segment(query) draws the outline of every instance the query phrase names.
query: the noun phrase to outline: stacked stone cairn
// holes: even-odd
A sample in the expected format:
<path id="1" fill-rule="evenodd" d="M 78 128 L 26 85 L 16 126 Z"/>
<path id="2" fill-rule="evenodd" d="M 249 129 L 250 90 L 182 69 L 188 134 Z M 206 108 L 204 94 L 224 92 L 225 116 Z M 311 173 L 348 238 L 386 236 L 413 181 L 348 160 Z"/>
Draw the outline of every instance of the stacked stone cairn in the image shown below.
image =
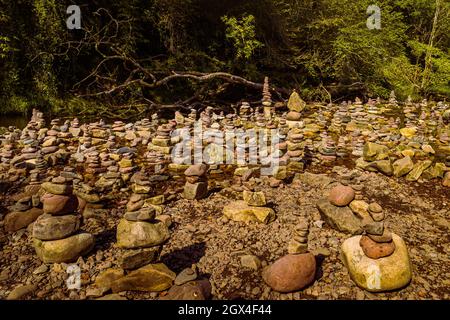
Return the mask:
<path id="1" fill-rule="evenodd" d="M 206 197 L 208 193 L 208 185 L 207 176 L 208 166 L 205 164 L 195 164 L 188 167 L 184 173 L 186 177 L 186 181 L 183 194 L 184 198 L 188 200 L 197 200 L 202 199 Z"/>
<path id="2" fill-rule="evenodd" d="M 314 281 L 316 272 L 316 261 L 314 255 L 308 252 L 308 244 L 309 224 L 306 219 L 302 219 L 295 228 L 292 239 L 289 243 L 288 248 L 288 255 L 280 258 L 263 270 L 262 277 L 266 284 L 276 291 L 286 293 L 300 290 L 308 286 Z"/>
<path id="3" fill-rule="evenodd" d="M 368 291 L 375 292 L 381 292 L 395 290 L 404 287 L 411 281 L 412 275 L 412 270 L 407 248 L 403 240 L 398 236 L 387 229 L 384 223 L 385 215 L 381 206 L 375 202 L 368 205 L 364 203 L 368 206 L 360 208 L 370 214 L 365 218 L 364 233 L 363 235 L 351 237 L 344 242 L 342 246 L 342 253 L 343 259 L 353 281 L 360 287 Z"/>
<path id="4" fill-rule="evenodd" d="M 286 117 L 286 121 L 287 120 L 290 127 L 296 126 L 297 123 L 301 120 L 302 116 L 301 112 L 305 109 L 306 105 L 305 101 L 303 101 L 298 93 L 294 90 L 290 97 L 288 101 L 288 106 L 289 112 Z"/>
<path id="5" fill-rule="evenodd" d="M 74 262 L 80 257 L 90 252 L 95 243 L 94 237 L 91 233 L 80 232 L 80 219 L 77 213 L 78 203 L 78 199 L 73 193 L 72 181 L 69 177 L 61 175 L 48 182 L 44 182 L 41 186 L 46 192 L 41 198 L 44 214 L 34 223 L 33 228 L 34 247 L 39 258 L 45 263 L 51 263 Z"/>

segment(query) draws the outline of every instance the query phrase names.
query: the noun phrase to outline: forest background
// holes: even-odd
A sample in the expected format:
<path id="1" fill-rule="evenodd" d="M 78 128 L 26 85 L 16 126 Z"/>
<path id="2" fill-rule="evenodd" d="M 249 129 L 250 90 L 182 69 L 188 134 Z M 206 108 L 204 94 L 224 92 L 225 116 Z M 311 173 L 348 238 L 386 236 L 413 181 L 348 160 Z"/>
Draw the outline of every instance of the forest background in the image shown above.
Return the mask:
<path id="1" fill-rule="evenodd" d="M 450 95 L 450 0 L 157 0 L 75 1 L 39 0 L 0 0 L 0 113 L 26 113 L 35 107 L 52 114 L 93 115 L 121 118 L 144 114 L 156 108 L 200 108 L 207 105 L 226 106 L 247 99 L 258 102 L 264 77 L 270 77 L 273 100 L 284 101 L 295 88 L 305 100 L 341 102 L 358 96 L 363 99 L 380 97 L 387 98 L 393 89 L 399 99 L 448 99 Z M 76 4 L 81 10 L 81 29 L 69 30 L 66 24 L 68 18 L 67 7 Z M 366 9 L 373 4 L 381 9 L 381 29 L 368 28 L 367 21 L 370 16 Z"/>

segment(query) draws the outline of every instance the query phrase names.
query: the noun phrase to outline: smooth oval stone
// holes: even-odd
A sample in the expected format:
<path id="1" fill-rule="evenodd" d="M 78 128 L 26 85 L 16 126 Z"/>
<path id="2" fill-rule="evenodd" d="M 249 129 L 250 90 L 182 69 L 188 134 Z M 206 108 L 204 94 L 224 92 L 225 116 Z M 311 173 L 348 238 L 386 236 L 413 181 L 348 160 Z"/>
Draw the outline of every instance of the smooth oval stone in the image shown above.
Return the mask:
<path id="1" fill-rule="evenodd" d="M 350 187 L 340 185 L 342 186 L 337 186 L 333 188 L 330 192 L 328 199 L 333 205 L 343 207 L 341 206 L 346 206 L 355 198 L 355 194 L 354 190 Z"/>
<path id="2" fill-rule="evenodd" d="M 162 222 L 148 223 L 150 222 L 133 222 L 125 219 L 121 219 L 117 227 L 117 246 L 121 248 L 128 248 L 130 249 L 157 246 L 165 242 L 170 236 L 167 226 Z"/>
<path id="3" fill-rule="evenodd" d="M 291 255 L 287 255 L 281 258 L 265 269 L 262 274 L 264 281 L 274 290 L 280 292 L 290 292 L 300 290 L 313 282 L 316 271 L 316 261 L 314 255 L 310 253 L 305 254 Z"/>

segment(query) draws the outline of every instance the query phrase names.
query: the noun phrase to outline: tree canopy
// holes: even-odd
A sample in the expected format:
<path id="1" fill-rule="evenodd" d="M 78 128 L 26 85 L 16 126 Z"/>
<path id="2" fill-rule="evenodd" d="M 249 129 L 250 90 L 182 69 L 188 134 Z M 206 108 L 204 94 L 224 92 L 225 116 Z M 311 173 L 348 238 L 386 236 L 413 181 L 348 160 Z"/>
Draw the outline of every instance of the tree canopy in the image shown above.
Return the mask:
<path id="1" fill-rule="evenodd" d="M 96 0 L 85 2 L 46 0 L 0 0 L 0 112 L 24 112 L 36 106 L 55 112 L 95 112 L 95 106 L 105 105 L 110 115 L 123 108 L 145 111 L 151 105 L 169 105 L 208 104 L 211 100 L 229 102 L 254 93 L 265 76 L 270 76 L 272 87 L 280 89 L 274 99 L 284 99 L 289 90 L 296 89 L 306 100 L 340 100 L 356 97 L 387 97 L 393 89 L 401 99 L 410 95 L 415 99 L 426 97 L 445 98 L 450 96 L 450 2 L 446 0 L 230 0 L 120 0 L 114 1 Z M 81 8 L 81 30 L 69 30 L 66 25 L 68 6 L 74 4 Z M 381 8 L 381 29 L 368 28 L 367 21 L 370 15 L 367 10 L 372 4 Z"/>

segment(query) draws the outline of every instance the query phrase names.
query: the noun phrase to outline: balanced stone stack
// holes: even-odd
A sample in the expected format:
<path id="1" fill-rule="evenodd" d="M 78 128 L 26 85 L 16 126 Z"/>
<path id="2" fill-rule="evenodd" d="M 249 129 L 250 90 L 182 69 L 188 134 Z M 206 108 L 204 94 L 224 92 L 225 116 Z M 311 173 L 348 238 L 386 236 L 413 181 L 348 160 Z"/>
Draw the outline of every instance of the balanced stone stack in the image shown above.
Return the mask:
<path id="1" fill-rule="evenodd" d="M 333 139 L 324 131 L 325 134 L 324 134 L 321 147 L 319 148 L 320 156 L 320 160 L 323 162 L 332 162 L 336 160 L 336 152 L 335 143 Z"/>
<path id="2" fill-rule="evenodd" d="M 120 261 L 120 266 L 126 270 L 139 268 L 156 260 L 161 250 L 161 245 L 169 239 L 170 235 L 167 223 L 156 219 L 157 207 L 164 202 L 164 197 L 160 196 L 151 198 L 148 197 L 148 193 L 141 189 L 136 189 L 131 196 L 126 207 L 127 211 L 119 223 L 117 230 L 117 247 L 125 249 Z"/>
<path id="3" fill-rule="evenodd" d="M 208 184 L 206 174 L 207 176 L 208 166 L 204 164 L 196 164 L 189 167 L 184 173 L 186 177 L 186 181 L 183 195 L 185 199 L 192 200 L 197 199 L 202 199 L 206 197 L 208 192 Z"/>
<path id="4" fill-rule="evenodd" d="M 264 110 L 264 115 L 265 119 L 270 119 L 273 117 L 275 109 L 272 106 L 272 101 L 270 91 L 269 82 L 269 78 L 265 77 L 264 81 L 263 90 L 263 96 L 262 103 Z"/>
<path id="5" fill-rule="evenodd" d="M 367 210 L 372 220 L 364 225 L 365 234 L 361 236 L 357 236 L 347 239 L 342 246 L 343 259 L 352 279 L 357 285 L 366 290 L 373 292 L 379 292 L 395 290 L 404 287 L 411 281 L 412 275 L 412 269 L 411 264 L 406 246 L 403 240 L 395 234 L 388 231 L 384 224 L 385 215 L 381 206 L 376 203 L 371 203 Z"/>
<path id="6" fill-rule="evenodd" d="M 330 190 L 328 197 L 325 197 L 318 201 L 317 207 L 324 221 L 334 228 L 342 232 L 352 234 L 361 234 L 363 231 L 363 221 L 359 216 L 355 215 L 349 206 L 355 198 L 355 191 L 350 186 L 338 185 Z"/>
<path id="7" fill-rule="evenodd" d="M 289 158 L 288 170 L 295 173 L 299 173 L 303 171 L 304 167 L 304 157 L 305 147 L 303 131 L 298 128 L 294 128 L 289 131 L 287 139 L 288 139 L 287 143 L 287 155 Z"/>
<path id="8" fill-rule="evenodd" d="M 290 97 L 288 101 L 288 109 L 290 110 L 286 117 L 286 121 L 287 120 L 290 127 L 295 127 L 296 123 L 300 121 L 302 117 L 301 112 L 305 109 L 306 105 L 306 104 L 301 98 L 298 93 L 294 90 Z"/>
<path id="9" fill-rule="evenodd" d="M 151 150 L 164 154 L 169 155 L 171 151 L 171 134 L 172 130 L 170 126 L 168 124 L 164 124 L 164 125 L 159 126 L 156 133 L 156 137 L 152 139 L 152 142 L 148 145 L 148 149 Z"/>
<path id="10" fill-rule="evenodd" d="M 316 261 L 314 255 L 308 252 L 308 243 L 309 225 L 306 219 L 301 221 L 300 221 L 296 228 L 292 239 L 288 247 L 288 255 L 284 256 L 273 263 L 263 270 L 262 275 L 264 281 L 274 290 L 282 293 L 297 291 L 302 289 L 309 285 L 314 281 L 316 272 Z"/>
<path id="11" fill-rule="evenodd" d="M 88 233 L 80 232 L 80 219 L 76 212 L 78 205 L 78 198 L 72 194 L 73 189 L 71 180 L 62 176 L 51 179 L 51 182 L 46 182 L 41 185 L 46 192 L 42 197 L 43 207 L 44 214 L 35 222 L 33 229 L 34 247 L 39 258 L 46 263 L 54 263 L 71 262 L 76 261 L 79 257 L 88 253 L 94 246 L 95 241 L 93 235 Z"/>
<path id="12" fill-rule="evenodd" d="M 297 224 L 294 231 L 292 238 L 289 243 L 288 248 L 288 253 L 291 254 L 302 254 L 308 252 L 308 241 L 309 229 L 309 225 L 308 220 L 304 219 Z"/>

